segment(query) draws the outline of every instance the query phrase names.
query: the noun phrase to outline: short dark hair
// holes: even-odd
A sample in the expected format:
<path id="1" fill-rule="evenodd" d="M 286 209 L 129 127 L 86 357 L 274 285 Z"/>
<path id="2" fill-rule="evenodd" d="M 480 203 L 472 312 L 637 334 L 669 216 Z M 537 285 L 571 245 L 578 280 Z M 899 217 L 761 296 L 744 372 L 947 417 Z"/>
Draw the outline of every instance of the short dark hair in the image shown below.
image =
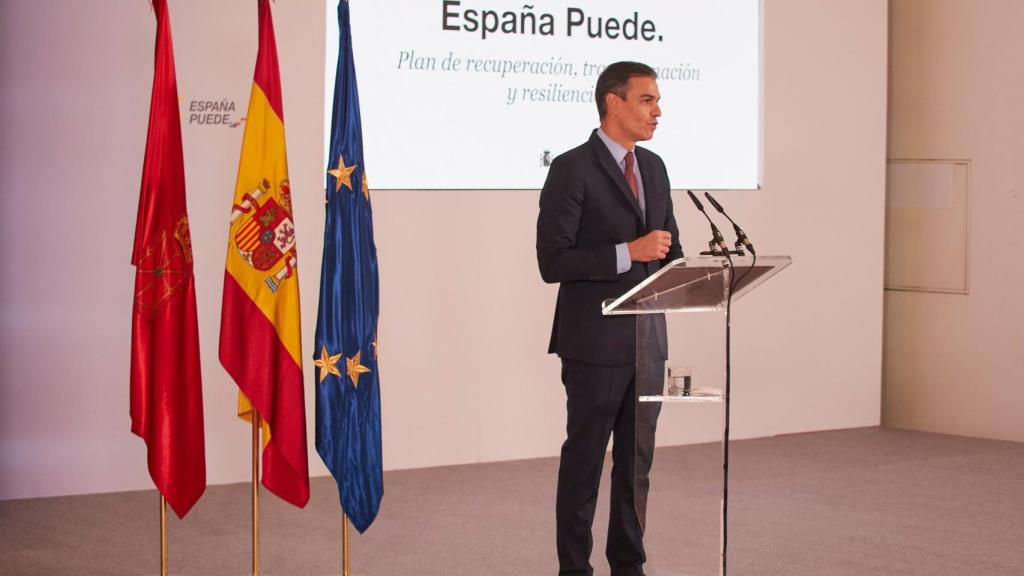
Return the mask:
<path id="1" fill-rule="evenodd" d="M 613 93 L 624 99 L 626 96 L 625 89 L 631 77 L 645 77 L 657 79 L 657 72 L 648 65 L 630 61 L 621 61 L 609 65 L 600 74 L 595 87 L 595 97 L 600 119 L 606 117 L 607 109 L 605 98 L 607 94 Z"/>

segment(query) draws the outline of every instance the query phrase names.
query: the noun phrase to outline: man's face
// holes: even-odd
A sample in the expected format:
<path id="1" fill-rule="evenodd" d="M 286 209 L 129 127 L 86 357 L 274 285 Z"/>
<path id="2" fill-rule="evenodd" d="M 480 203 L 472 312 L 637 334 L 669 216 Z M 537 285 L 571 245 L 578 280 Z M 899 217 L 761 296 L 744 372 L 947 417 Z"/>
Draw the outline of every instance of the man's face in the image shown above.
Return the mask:
<path id="1" fill-rule="evenodd" d="M 609 94 L 607 98 L 609 120 L 623 136 L 634 142 L 651 140 L 662 112 L 659 105 L 660 95 L 656 80 L 652 78 L 641 76 L 634 76 L 627 82 L 624 99 L 615 94 Z"/>

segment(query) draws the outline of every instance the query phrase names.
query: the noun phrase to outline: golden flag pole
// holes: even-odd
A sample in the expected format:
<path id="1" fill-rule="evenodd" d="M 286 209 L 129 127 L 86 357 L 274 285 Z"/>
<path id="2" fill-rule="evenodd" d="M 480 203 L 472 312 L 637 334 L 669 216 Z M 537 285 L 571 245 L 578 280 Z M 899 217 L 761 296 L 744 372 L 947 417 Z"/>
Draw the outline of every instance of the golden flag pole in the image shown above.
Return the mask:
<path id="1" fill-rule="evenodd" d="M 259 576 L 260 572 L 259 529 L 259 465 L 260 429 L 261 425 L 259 413 L 253 410 L 252 415 L 252 570 L 253 576 Z"/>
<path id="2" fill-rule="evenodd" d="M 343 512 L 343 531 L 342 535 L 343 569 L 342 576 L 350 576 L 350 564 L 349 525 L 348 515 Z"/>
<path id="3" fill-rule="evenodd" d="M 161 494 L 160 501 L 160 572 L 161 576 L 168 576 L 168 552 L 167 543 L 166 520 L 166 498 Z"/>

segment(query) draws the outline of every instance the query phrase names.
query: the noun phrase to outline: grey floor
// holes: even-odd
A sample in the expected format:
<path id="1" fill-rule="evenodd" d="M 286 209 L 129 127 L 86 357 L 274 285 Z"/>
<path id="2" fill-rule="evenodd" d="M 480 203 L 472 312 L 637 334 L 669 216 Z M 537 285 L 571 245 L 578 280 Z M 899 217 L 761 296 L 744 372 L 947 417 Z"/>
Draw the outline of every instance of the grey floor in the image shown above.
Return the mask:
<path id="1" fill-rule="evenodd" d="M 729 575 L 846 575 L 1024 576 L 1024 444 L 871 428 L 815 433 L 733 442 L 730 490 Z M 388 472 L 382 514 L 366 534 L 352 538 L 354 576 L 402 575 L 554 575 L 557 571 L 553 542 L 553 510 L 556 458 L 501 463 Z M 113 494 L 0 502 L 0 576 L 106 575 L 157 574 L 157 495 L 149 491 Z M 719 463 L 718 444 L 658 449 L 647 538 L 650 576 L 717 575 Z M 294 509 L 267 495 L 263 498 L 262 572 L 265 576 L 340 574 L 340 514 L 332 480 L 313 479 L 311 501 L 305 510 Z M 242 575 L 250 573 L 248 485 L 211 486 L 185 521 L 170 521 L 171 573 L 181 575 Z M 595 527 L 595 574 L 608 574 L 603 555 L 606 504 L 603 497 Z"/>

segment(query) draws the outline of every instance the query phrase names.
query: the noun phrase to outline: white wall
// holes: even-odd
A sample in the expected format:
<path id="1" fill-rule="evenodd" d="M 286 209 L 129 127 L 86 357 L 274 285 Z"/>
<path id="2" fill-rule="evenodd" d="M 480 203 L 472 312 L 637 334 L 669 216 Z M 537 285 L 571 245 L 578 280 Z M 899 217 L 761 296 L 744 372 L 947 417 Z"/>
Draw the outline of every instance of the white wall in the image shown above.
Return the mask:
<path id="1" fill-rule="evenodd" d="M 9 217 L 0 228 L 0 253 L 9 273 L 0 277 L 0 498 L 150 488 L 142 442 L 129 433 L 127 376 L 132 275 L 129 259 L 148 109 L 153 20 L 146 3 L 67 3 L 59 10 L 26 0 L 0 4 L 0 173 L 6 177 L 1 193 Z M 765 2 L 765 190 L 719 194 L 763 252 L 792 254 L 795 264 L 735 307 L 733 434 L 735 438 L 879 424 L 886 96 L 886 1 Z M 556 455 L 565 425 L 558 360 L 545 354 L 556 288 L 541 283 L 533 255 L 537 191 L 384 191 L 373 193 L 382 287 L 381 347 L 385 465 L 389 469 Z M 236 482 L 248 477 L 248 429 L 233 416 L 235 389 L 216 359 L 226 222 L 242 129 L 185 127 L 184 141 L 199 300 L 209 483 Z M 323 15 L 319 2 L 274 4 L 284 88 L 285 120 L 299 240 L 311 474 L 326 473 L 312 450 L 312 346 L 322 231 L 321 177 Z M 242 0 L 215 3 L 177 0 L 172 6 L 180 91 L 185 100 L 230 98 L 245 107 L 255 58 L 255 6 Z M 706 241 L 705 226 L 680 192 L 674 195 L 685 249 L 695 254 Z M 683 415 L 662 420 L 664 442 L 698 441 L 717 434 L 682 430 Z M 720 342 L 702 344 L 686 339 L 688 356 L 720 354 Z M 665 120 L 698 113 L 664 103 Z"/>
<path id="2" fill-rule="evenodd" d="M 1021 297 L 1022 272 L 1017 254 L 1024 243 L 1024 195 L 1021 188 L 1021 152 L 1024 148 L 1024 115 L 1020 95 L 1024 87 L 1024 42 L 1018 28 L 1024 17 L 1024 4 L 1014 0 L 961 1 L 953 0 L 893 0 L 891 15 L 891 40 L 889 157 L 970 159 L 967 295 L 887 292 L 885 296 L 885 421 L 887 425 L 954 434 L 1024 441 L 1024 388 L 1021 375 L 1024 371 L 1024 301 Z M 945 254 L 932 251 L 919 254 L 919 258 L 946 260 Z"/>

